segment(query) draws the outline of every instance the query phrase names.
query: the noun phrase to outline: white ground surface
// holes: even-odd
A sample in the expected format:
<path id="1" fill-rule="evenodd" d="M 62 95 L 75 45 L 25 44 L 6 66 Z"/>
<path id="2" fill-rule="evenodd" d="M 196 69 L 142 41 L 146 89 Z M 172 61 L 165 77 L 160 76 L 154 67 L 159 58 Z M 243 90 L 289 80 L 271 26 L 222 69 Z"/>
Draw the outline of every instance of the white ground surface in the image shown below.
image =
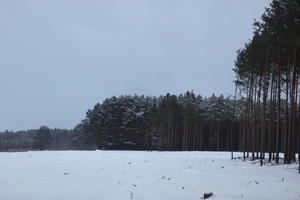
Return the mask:
<path id="1" fill-rule="evenodd" d="M 210 199 L 230 200 L 234 199 L 281 200 L 300 200 L 300 175 L 296 172 L 297 165 L 266 166 L 260 167 L 258 163 L 246 162 L 239 160 L 230 160 L 230 153 L 210 152 L 151 152 L 109 151 L 47 151 L 43 152 L 0 153 L 0 200 L 125 200 L 129 199 L 142 200 L 199 200 L 204 192 L 213 192 L 214 196 Z"/>

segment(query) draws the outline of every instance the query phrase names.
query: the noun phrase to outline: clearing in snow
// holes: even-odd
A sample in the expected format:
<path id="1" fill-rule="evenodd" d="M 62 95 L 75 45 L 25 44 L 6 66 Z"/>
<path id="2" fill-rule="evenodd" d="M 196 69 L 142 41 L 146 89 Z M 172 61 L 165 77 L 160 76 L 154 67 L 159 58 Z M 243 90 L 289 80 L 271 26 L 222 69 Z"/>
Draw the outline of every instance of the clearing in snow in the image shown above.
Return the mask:
<path id="1" fill-rule="evenodd" d="M 258 163 L 244 162 L 239 159 L 230 160 L 230 153 L 222 152 L 151 152 L 119 151 L 45 151 L 41 152 L 0 153 L 0 200 L 69 200 L 102 200 L 124 200 L 128 199 L 145 200 L 199 200 L 206 193 L 214 193 L 209 199 L 231 200 L 235 199 L 283 200 L 295 200 L 300 199 L 300 176 L 296 170 L 297 164 L 266 166 L 260 167 Z"/>

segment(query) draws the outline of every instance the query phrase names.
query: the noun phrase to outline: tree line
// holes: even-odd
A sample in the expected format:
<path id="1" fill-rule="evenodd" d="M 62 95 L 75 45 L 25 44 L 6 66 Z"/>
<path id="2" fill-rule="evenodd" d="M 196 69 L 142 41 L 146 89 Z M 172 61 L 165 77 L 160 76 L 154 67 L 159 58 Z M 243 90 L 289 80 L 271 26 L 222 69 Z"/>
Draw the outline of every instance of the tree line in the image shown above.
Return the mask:
<path id="1" fill-rule="evenodd" d="M 236 100 L 232 97 L 217 96 L 213 95 L 207 98 L 200 95 L 196 95 L 191 91 L 187 91 L 186 93 L 178 95 L 167 94 L 156 97 L 136 96 L 126 95 L 108 98 L 101 103 L 97 103 L 94 108 L 87 111 L 85 119 L 74 128 L 70 130 L 62 129 L 51 129 L 43 125 L 38 129 L 14 132 L 10 131 L 0 132 L 0 150 L 19 149 L 36 149 L 40 150 L 57 149 L 97 149 L 120 150 L 149 150 L 172 151 L 188 151 L 205 150 L 220 151 L 239 150 L 239 132 L 238 124 L 235 118 L 239 118 L 244 111 L 243 104 L 244 99 Z"/>
<path id="2" fill-rule="evenodd" d="M 42 126 L 38 129 L 34 129 L 23 131 L 17 131 L 15 132 L 6 130 L 6 131 L 0 133 L 0 151 L 8 151 L 29 150 L 62 150 L 71 149 L 77 146 L 72 143 L 72 139 L 75 131 L 74 130 L 60 129 L 51 129 L 46 126 Z"/>
<path id="3" fill-rule="evenodd" d="M 188 91 L 186 93 L 178 95 L 167 94 L 159 97 L 131 96 L 130 95 L 110 98 L 105 100 L 101 103 L 96 104 L 93 109 L 87 111 L 86 117 L 78 127 L 82 128 L 81 135 L 77 137 L 79 141 L 85 141 L 86 143 L 93 144 L 99 149 L 122 149 L 145 150 L 159 150 L 176 151 L 181 150 L 185 151 L 208 150 L 216 150 L 220 151 L 239 150 L 239 145 L 238 122 L 234 119 L 243 114 L 243 100 L 236 101 L 231 97 L 224 98 L 222 95 L 218 97 L 214 95 L 208 98 L 204 98 L 200 95 L 196 95 L 192 92 Z"/>

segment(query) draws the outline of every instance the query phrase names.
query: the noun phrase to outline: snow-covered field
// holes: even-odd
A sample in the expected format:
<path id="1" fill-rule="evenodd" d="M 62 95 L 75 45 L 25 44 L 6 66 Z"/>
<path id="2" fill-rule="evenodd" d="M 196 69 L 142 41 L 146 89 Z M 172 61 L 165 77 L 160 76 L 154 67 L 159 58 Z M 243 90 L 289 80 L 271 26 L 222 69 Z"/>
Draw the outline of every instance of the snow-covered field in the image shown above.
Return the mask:
<path id="1" fill-rule="evenodd" d="M 143 200 L 199 200 L 204 192 L 213 192 L 214 196 L 210 199 L 230 200 L 234 199 L 283 200 L 300 200 L 300 175 L 296 172 L 297 165 L 266 166 L 260 167 L 258 163 L 244 162 L 238 159 L 230 161 L 230 153 L 212 152 L 144 152 L 122 151 L 46 151 L 42 152 L 0 153 L 0 200 L 124 200 L 128 199 Z"/>

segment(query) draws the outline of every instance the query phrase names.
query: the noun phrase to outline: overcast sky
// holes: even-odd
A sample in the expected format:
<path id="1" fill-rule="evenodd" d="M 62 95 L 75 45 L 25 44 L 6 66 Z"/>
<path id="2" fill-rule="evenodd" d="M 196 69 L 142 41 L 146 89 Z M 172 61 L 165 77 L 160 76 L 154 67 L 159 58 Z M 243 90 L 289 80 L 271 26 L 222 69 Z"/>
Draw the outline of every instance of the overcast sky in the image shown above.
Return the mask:
<path id="1" fill-rule="evenodd" d="M 213 93 L 226 95 L 234 92 L 233 83 L 234 75 L 232 70 L 237 50 L 251 38 L 253 19 L 259 19 L 270 0 L 109 0 L 0 0 L 0 131 L 7 129 L 14 130 L 37 128 L 42 125 L 61 128 L 72 128 L 85 117 L 85 112 L 95 104 L 112 95 L 133 94 L 158 95 L 169 92 L 177 94 L 190 90 L 208 97 Z"/>

